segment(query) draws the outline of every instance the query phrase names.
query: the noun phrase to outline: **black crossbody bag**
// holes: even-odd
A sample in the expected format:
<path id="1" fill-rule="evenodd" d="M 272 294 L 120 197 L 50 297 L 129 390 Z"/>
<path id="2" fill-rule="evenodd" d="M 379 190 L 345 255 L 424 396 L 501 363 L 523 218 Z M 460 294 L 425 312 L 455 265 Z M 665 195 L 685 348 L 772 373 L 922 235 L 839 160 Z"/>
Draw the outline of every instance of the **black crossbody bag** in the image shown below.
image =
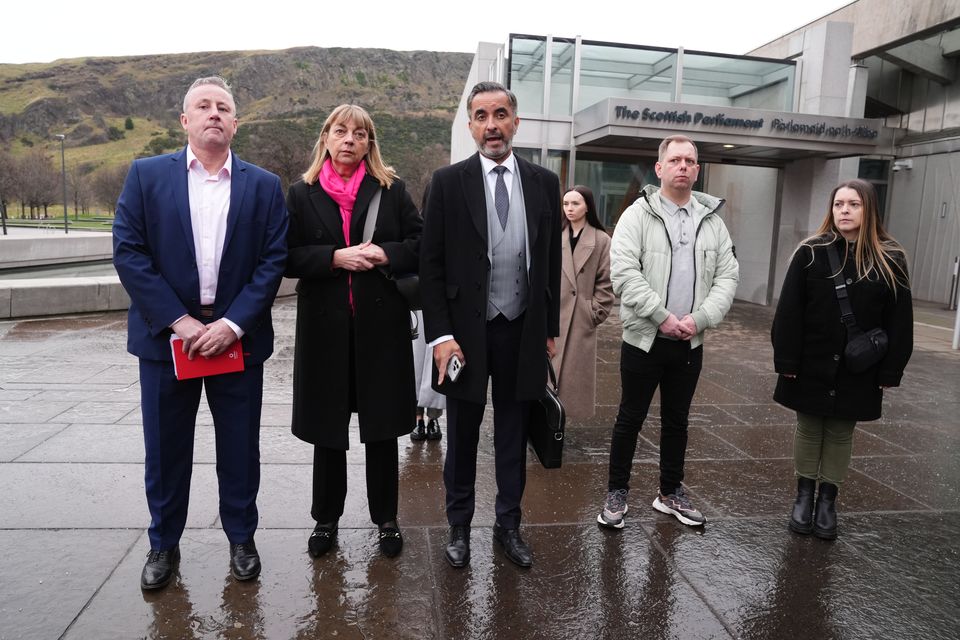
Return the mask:
<path id="1" fill-rule="evenodd" d="M 882 328 L 874 328 L 864 332 L 857 323 L 849 299 L 847 288 L 847 283 L 843 275 L 838 256 L 839 246 L 835 252 L 833 247 L 826 247 L 831 269 L 834 274 L 835 289 L 841 312 L 841 319 L 847 328 L 847 342 L 844 352 L 845 367 L 853 373 L 860 373 L 879 363 L 886 354 L 888 346 L 888 336 Z"/>

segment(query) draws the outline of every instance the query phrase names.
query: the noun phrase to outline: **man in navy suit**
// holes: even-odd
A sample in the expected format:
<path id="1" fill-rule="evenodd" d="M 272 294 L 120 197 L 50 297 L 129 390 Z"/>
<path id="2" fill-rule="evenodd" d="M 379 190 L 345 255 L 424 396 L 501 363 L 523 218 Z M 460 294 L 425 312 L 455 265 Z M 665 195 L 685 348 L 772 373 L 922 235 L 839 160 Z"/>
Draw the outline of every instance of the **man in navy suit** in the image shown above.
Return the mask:
<path id="1" fill-rule="evenodd" d="M 509 560 L 522 567 L 532 566 L 532 553 L 520 535 L 521 501 L 525 485 L 527 423 L 531 402 L 543 395 L 547 377 L 547 360 L 554 350 L 554 339 L 559 333 L 559 316 L 561 195 L 558 176 L 548 170 L 529 163 L 512 153 L 512 140 L 519 124 L 516 95 L 497 82 L 481 82 L 472 89 L 467 101 L 468 125 L 479 152 L 464 161 L 438 170 L 433 176 L 427 202 L 421 246 L 421 294 L 426 338 L 434 348 L 434 388 L 447 395 L 448 433 L 444 473 L 447 518 L 451 529 L 445 557 L 453 567 L 465 567 L 470 561 L 470 525 L 474 514 L 477 449 L 487 395 L 488 379 L 492 381 L 495 463 L 497 490 L 493 536 Z M 454 355 L 464 364 L 457 380 L 446 379 L 447 364 Z"/>
<path id="2" fill-rule="evenodd" d="M 264 361 L 273 353 L 271 308 L 285 268 L 287 215 L 279 178 L 234 156 L 229 147 L 238 125 L 233 95 L 223 78 L 207 77 L 196 80 L 186 94 L 180 119 L 189 141 L 178 153 L 137 160 L 132 164 L 119 199 L 114 224 L 114 265 L 131 300 L 128 318 L 128 351 L 139 358 L 142 414 L 145 449 L 145 487 L 151 522 L 148 532 L 151 548 L 141 575 L 142 589 L 162 589 L 172 578 L 180 560 L 179 541 L 186 523 L 193 456 L 194 431 L 201 390 L 205 390 L 215 427 L 220 520 L 230 543 L 230 569 L 237 581 L 257 578 L 262 565 L 253 539 L 258 520 L 256 501 L 259 485 L 259 435 Z M 172 334 L 181 338 L 188 358 L 217 356 L 240 338 L 246 367 L 242 372 L 177 381 L 174 371 L 170 341 Z"/>

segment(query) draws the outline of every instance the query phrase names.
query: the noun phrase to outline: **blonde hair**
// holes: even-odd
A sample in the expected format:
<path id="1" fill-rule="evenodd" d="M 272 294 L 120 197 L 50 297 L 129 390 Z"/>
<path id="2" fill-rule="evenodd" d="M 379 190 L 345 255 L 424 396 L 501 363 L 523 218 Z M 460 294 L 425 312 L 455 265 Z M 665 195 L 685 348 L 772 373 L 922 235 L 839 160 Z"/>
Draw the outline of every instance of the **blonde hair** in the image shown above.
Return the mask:
<path id="1" fill-rule="evenodd" d="M 349 124 L 357 128 L 363 128 L 368 133 L 368 149 L 365 157 L 367 173 L 376 179 L 382 187 L 389 188 L 397 176 L 393 168 L 385 164 L 380 153 L 374 124 L 368 112 L 360 106 L 347 104 L 343 104 L 335 108 L 325 121 L 319 136 L 314 146 L 311 163 L 306 171 L 301 175 L 306 184 L 315 184 L 323 165 L 329 156 L 325 141 L 327 135 L 335 124 Z"/>
<path id="2" fill-rule="evenodd" d="M 879 217 L 877 196 L 874 187 L 870 183 L 860 179 L 853 179 L 839 184 L 831 193 L 826 216 L 814 235 L 804 240 L 800 245 L 812 248 L 830 245 L 842 235 L 834 223 L 833 206 L 837 193 L 840 189 L 847 188 L 856 191 L 860 198 L 862 205 L 861 222 L 852 255 L 856 266 L 858 279 L 867 278 L 874 271 L 896 295 L 898 285 L 909 289 L 909 280 L 906 268 L 906 253 L 902 246 L 886 232 Z M 845 242 L 846 248 L 842 268 L 851 254 L 849 244 Z"/>

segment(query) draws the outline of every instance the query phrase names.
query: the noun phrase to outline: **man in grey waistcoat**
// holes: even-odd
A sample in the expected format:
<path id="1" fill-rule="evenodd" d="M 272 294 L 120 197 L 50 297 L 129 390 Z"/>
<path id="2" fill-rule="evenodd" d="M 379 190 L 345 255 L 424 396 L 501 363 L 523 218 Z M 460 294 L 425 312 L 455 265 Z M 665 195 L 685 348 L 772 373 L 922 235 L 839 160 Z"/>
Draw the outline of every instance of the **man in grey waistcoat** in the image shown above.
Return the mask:
<path id="1" fill-rule="evenodd" d="M 492 380 L 495 461 L 497 488 L 494 538 L 511 561 L 524 568 L 532 565 L 532 553 L 520 535 L 521 503 L 525 482 L 527 423 L 531 402 L 542 396 L 547 373 L 547 357 L 553 354 L 555 337 L 559 334 L 560 239 L 561 217 L 559 180 L 554 173 L 525 161 L 512 153 L 512 139 L 519 125 L 516 96 L 499 83 L 483 82 L 475 86 L 467 99 L 468 126 L 480 152 L 464 161 L 438 170 L 433 176 L 424 217 L 420 278 L 426 341 L 434 348 L 434 387 L 448 397 L 447 450 L 444 471 L 447 516 L 451 531 L 445 555 L 453 567 L 465 567 L 470 560 L 470 527 L 474 512 L 477 445 L 487 397 L 487 381 Z M 446 377 L 448 362 L 455 355 L 464 365 L 455 382 Z"/>

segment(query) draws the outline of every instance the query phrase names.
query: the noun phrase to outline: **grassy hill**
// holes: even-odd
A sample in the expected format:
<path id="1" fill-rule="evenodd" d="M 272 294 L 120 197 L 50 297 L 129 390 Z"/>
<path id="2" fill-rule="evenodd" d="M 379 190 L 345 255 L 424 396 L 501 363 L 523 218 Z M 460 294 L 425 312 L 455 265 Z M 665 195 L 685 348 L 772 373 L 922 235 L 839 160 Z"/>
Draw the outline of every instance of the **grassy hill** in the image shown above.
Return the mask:
<path id="1" fill-rule="evenodd" d="M 55 158 L 59 169 L 59 142 L 52 136 L 65 133 L 67 171 L 81 172 L 92 178 L 127 164 L 135 157 L 176 149 L 185 142 L 178 120 L 184 91 L 196 77 L 221 74 L 234 88 L 241 125 L 234 147 L 238 154 L 278 172 L 286 183 L 302 169 L 323 121 L 332 108 L 344 102 L 360 104 L 374 115 L 386 160 L 395 166 L 403 177 L 421 170 L 415 165 L 449 150 L 450 127 L 472 59 L 470 54 L 306 47 L 277 51 L 242 51 L 127 57 L 66 59 L 43 64 L 0 65 L 0 149 L 17 158 L 41 148 Z"/>

